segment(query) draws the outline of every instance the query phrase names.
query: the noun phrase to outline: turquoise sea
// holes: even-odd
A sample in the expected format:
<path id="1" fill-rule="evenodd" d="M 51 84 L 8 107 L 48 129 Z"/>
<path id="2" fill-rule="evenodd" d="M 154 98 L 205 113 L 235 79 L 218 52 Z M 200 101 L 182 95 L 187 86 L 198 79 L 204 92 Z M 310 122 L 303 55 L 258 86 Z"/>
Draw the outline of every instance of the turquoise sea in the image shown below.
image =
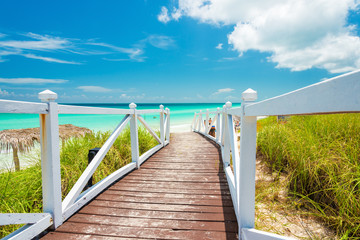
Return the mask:
<path id="1" fill-rule="evenodd" d="M 215 111 L 217 107 L 223 108 L 224 103 L 170 103 L 166 104 L 163 104 L 165 108 L 169 108 L 171 116 L 171 132 L 179 132 L 190 131 L 190 126 L 194 116 L 194 112 L 198 112 L 199 110 L 206 111 L 207 108 L 211 111 Z M 94 131 L 112 131 L 123 117 L 123 115 L 89 115 L 63 114 L 59 116 L 59 124 L 72 124 L 77 126 L 89 128 Z M 36 114 L 0 114 L 0 130 L 9 129 L 17 129 L 39 127 L 39 116 Z M 92 107 L 114 108 L 127 109 L 129 108 L 128 104 L 70 104 L 72 105 Z M 155 129 L 159 129 L 159 113 L 155 114 L 146 114 L 142 116 L 150 126 Z M 138 104 L 137 109 L 159 109 L 159 104 Z M 232 107 L 239 107 L 241 103 L 234 103 Z"/>

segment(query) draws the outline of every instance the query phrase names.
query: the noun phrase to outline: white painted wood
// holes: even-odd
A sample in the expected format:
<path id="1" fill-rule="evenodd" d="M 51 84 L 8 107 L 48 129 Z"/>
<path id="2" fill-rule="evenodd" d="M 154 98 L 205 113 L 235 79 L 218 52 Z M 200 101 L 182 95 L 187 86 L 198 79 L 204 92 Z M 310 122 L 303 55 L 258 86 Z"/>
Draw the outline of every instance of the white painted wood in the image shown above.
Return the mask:
<path id="1" fill-rule="evenodd" d="M 229 132 L 230 124 L 227 113 L 228 108 L 226 105 L 225 112 L 223 113 L 224 117 L 224 121 L 223 138 L 223 142 L 224 146 L 222 154 L 224 166 L 229 166 L 230 164 L 230 139 Z"/>
<path id="2" fill-rule="evenodd" d="M 220 138 L 221 133 L 220 124 L 220 109 L 218 106 L 216 114 L 217 119 L 216 124 L 216 141 L 218 141 L 222 138 Z"/>
<path id="3" fill-rule="evenodd" d="M 146 109 L 142 110 L 136 110 L 137 112 L 137 114 L 143 114 L 160 113 L 161 111 L 161 109 Z"/>
<path id="4" fill-rule="evenodd" d="M 82 191 L 84 187 L 99 165 L 121 132 L 129 121 L 131 116 L 127 115 L 122 119 L 122 120 L 114 131 L 109 138 L 101 148 L 94 158 L 82 174 L 69 193 L 64 200 L 62 206 L 63 212 L 73 204 L 79 195 Z"/>
<path id="5" fill-rule="evenodd" d="M 235 130 L 232 115 L 228 115 L 228 133 L 230 148 L 232 156 L 232 161 L 234 173 L 235 185 L 235 195 L 236 203 L 234 206 L 239 206 L 239 197 L 236 197 L 236 196 L 240 196 L 240 189 L 239 185 L 240 175 L 240 162 L 239 151 L 237 145 L 237 137 L 235 133 Z M 235 213 L 236 211 L 238 217 L 240 217 L 239 212 L 235 207 Z"/>
<path id="6" fill-rule="evenodd" d="M 62 216 L 64 221 L 68 219 L 70 217 L 86 204 L 93 199 L 100 193 L 120 178 L 132 171 L 136 168 L 136 162 L 132 162 L 122 167 L 111 174 L 82 193 L 81 194 L 72 205 L 65 209 Z"/>
<path id="7" fill-rule="evenodd" d="M 43 91 L 38 94 L 38 98 L 43 102 L 54 102 L 57 98 L 58 97 L 56 93 L 51 91 L 47 89 Z"/>
<path id="8" fill-rule="evenodd" d="M 33 224 L 29 224 L 24 226 L 12 233 L 1 239 L 4 240 L 17 240 L 32 239 L 45 230 L 54 224 L 50 215 L 50 214 Z"/>
<path id="9" fill-rule="evenodd" d="M 59 105 L 59 114 L 116 114 L 123 115 L 130 114 L 132 111 L 129 109 L 125 109 L 107 108 L 89 107 L 77 106 L 63 105 Z"/>
<path id="10" fill-rule="evenodd" d="M 166 130 L 165 137 L 169 144 L 170 142 L 170 111 L 167 107 L 166 110 L 166 125 L 165 132 Z"/>
<path id="11" fill-rule="evenodd" d="M 16 101 L 4 100 L 0 100 L 0 113 L 21 113 L 40 114 L 46 114 L 48 109 L 48 105 L 44 103 L 36 103 L 28 102 Z"/>
<path id="12" fill-rule="evenodd" d="M 202 120 L 202 112 L 200 109 L 199 115 L 198 128 L 198 132 L 201 132 Z"/>
<path id="13" fill-rule="evenodd" d="M 165 106 L 161 105 L 159 106 L 161 111 L 160 114 L 160 136 L 161 142 L 164 146 L 165 138 L 165 127 L 164 123 L 165 125 L 164 118 L 164 107 Z"/>
<path id="14" fill-rule="evenodd" d="M 225 114 L 226 116 L 226 107 L 227 106 L 223 105 L 222 114 L 222 119 L 221 124 L 222 122 L 221 129 L 221 133 L 220 137 L 222 145 L 223 146 L 224 146 L 225 140 L 225 136 L 224 132 L 225 134 L 226 119 Z"/>
<path id="15" fill-rule="evenodd" d="M 195 131 L 198 132 L 199 132 L 199 124 L 200 120 L 200 116 L 198 113 L 195 126 Z"/>
<path id="16" fill-rule="evenodd" d="M 234 210 L 238 208 L 236 204 L 237 202 L 237 198 L 235 184 L 235 180 L 234 175 L 232 171 L 230 166 L 228 166 L 224 168 L 224 171 L 226 175 L 229 188 L 233 204 Z M 238 213 L 236 210 L 235 213 L 238 220 Z"/>
<path id="17" fill-rule="evenodd" d="M 42 177 L 43 205 L 43 212 L 52 214 L 53 224 L 52 228 L 55 229 L 62 224 L 62 217 L 61 202 L 62 198 L 61 185 L 60 160 L 59 132 L 58 115 L 58 105 L 54 101 L 58 95 L 50 91 L 45 91 L 40 93 L 39 92 L 39 97 L 42 101 L 47 102 L 48 108 L 48 114 L 40 114 L 40 135 L 41 155 Z"/>
<path id="18" fill-rule="evenodd" d="M 195 129 L 196 119 L 196 115 L 198 114 L 194 113 L 194 117 L 191 125 L 191 130 L 194 130 Z"/>
<path id="19" fill-rule="evenodd" d="M 349 73 L 321 82 L 273 98 L 249 105 L 245 109 L 245 116 L 276 115 L 314 114 L 329 113 L 360 112 L 360 70 Z"/>
<path id="20" fill-rule="evenodd" d="M 139 120 L 148 131 L 157 141 L 158 143 L 162 144 L 162 141 L 161 140 L 157 135 L 146 122 L 142 117 L 143 116 L 137 115 L 138 120 Z"/>
<path id="21" fill-rule="evenodd" d="M 237 210 L 239 215 L 238 222 L 239 229 L 246 228 L 253 228 L 255 221 L 255 177 L 256 155 L 256 128 L 257 118 L 253 116 L 249 117 L 242 115 L 241 118 L 240 145 L 240 163 L 237 170 L 240 173 L 235 177 L 236 187 L 236 191 L 239 197 L 237 198 L 239 208 Z M 249 103 L 246 98 L 241 107 L 245 108 Z"/>
<path id="22" fill-rule="evenodd" d="M 294 238 L 293 238 L 282 236 L 275 234 L 262 231 L 251 228 L 252 229 L 244 228 L 243 228 L 241 232 L 241 239 L 244 240 L 294 240 Z"/>
<path id="23" fill-rule="evenodd" d="M 130 109 L 134 111 L 133 112 L 130 116 L 131 116 L 130 125 L 131 144 L 132 161 L 135 162 L 136 162 L 137 169 L 140 168 L 139 157 L 139 149 L 138 132 L 137 117 L 136 104 L 134 103 L 130 103 L 132 104 L 129 104 Z"/>
<path id="24" fill-rule="evenodd" d="M 206 114 L 205 129 L 204 130 L 207 135 L 209 131 L 209 109 L 206 110 Z"/>
<path id="25" fill-rule="evenodd" d="M 158 145 L 152 148 L 146 152 L 141 155 L 139 160 L 140 164 L 140 165 L 150 157 L 162 148 L 164 146 L 161 144 Z"/>
<path id="26" fill-rule="evenodd" d="M 5 214 L 0 214 L 0 225 L 4 225 L 21 224 L 33 224 L 48 216 L 52 217 L 51 216 L 49 213 L 3 213 Z"/>

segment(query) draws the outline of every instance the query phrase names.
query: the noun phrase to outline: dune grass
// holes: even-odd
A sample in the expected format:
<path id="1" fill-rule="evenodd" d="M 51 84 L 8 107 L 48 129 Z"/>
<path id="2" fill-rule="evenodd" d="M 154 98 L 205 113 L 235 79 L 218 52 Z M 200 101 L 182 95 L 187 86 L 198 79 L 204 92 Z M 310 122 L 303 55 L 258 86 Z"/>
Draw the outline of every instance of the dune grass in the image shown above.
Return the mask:
<path id="1" fill-rule="evenodd" d="M 339 114 L 335 115 L 301 116 L 293 116 L 285 123 L 279 124 L 274 116 L 261 121 L 261 128 L 258 133 L 258 150 L 263 156 L 267 165 L 276 173 L 286 173 L 288 181 L 287 186 L 290 194 L 301 199 L 301 206 L 323 221 L 342 239 L 358 239 L 360 235 L 360 138 L 360 114 Z"/>
<path id="2" fill-rule="evenodd" d="M 40 156 L 39 155 L 36 164 L 32 166 L 17 172 L 11 171 L 5 172 L 0 174 L 0 209 L 1 213 L 37 213 L 42 212 L 42 184 Z M 61 163 L 62 195 L 63 200 L 67 194 L 88 165 L 88 151 L 93 148 L 102 146 L 111 134 L 110 132 L 99 132 L 91 134 L 87 134 L 83 137 L 72 138 L 62 143 L 60 158 Z M 128 127 L 119 136 L 93 175 L 93 182 L 96 183 L 121 167 L 131 162 L 131 153 L 130 130 Z M 158 144 L 156 140 L 143 128 L 139 128 L 139 151 L 140 155 Z M 0 226 L 0 239 L 18 228 L 22 225 L 11 225 L 9 226 Z"/>

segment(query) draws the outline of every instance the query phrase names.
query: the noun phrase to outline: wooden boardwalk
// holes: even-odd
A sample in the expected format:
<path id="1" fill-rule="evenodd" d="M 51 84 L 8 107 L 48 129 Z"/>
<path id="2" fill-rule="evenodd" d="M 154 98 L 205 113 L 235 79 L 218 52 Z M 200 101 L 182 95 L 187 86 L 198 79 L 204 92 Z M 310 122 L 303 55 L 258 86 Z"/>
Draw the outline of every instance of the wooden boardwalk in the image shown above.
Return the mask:
<path id="1" fill-rule="evenodd" d="M 171 136 L 171 144 L 156 153 L 142 165 L 140 169 L 132 172 L 110 187 L 72 217 L 55 231 L 45 235 L 42 239 L 177 239 L 236 239 L 238 228 L 229 190 L 227 184 L 225 175 L 222 168 L 220 151 L 215 144 L 196 133 L 178 133 Z"/>

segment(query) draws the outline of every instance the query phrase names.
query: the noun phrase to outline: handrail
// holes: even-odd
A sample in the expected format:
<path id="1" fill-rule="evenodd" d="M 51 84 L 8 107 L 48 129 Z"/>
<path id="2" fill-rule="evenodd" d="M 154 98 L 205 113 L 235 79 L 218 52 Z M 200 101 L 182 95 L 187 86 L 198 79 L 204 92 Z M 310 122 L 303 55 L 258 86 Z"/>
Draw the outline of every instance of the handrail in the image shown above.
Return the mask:
<path id="1" fill-rule="evenodd" d="M 39 114 L 40 118 L 40 136 L 43 190 L 43 209 L 44 213 L 16 213 L 0 214 L 0 225 L 17 224 L 28 224 L 3 238 L 5 239 L 32 239 L 45 230 L 50 227 L 54 230 L 73 214 L 90 201 L 119 178 L 136 169 L 153 154 L 165 146 L 170 143 L 170 110 L 160 105 L 160 109 L 153 109 L 137 110 L 134 103 L 129 104 L 130 109 L 101 108 L 64 105 L 59 105 L 54 101 L 58 98 L 56 93 L 47 90 L 38 94 L 43 103 L 38 103 L 4 100 L 0 100 L 0 113 L 28 113 Z M 61 199 L 60 151 L 59 142 L 59 131 L 58 114 L 116 114 L 125 115 L 108 139 L 82 174 L 63 201 Z M 128 123 L 130 123 L 132 162 L 122 167 L 100 181 L 87 190 L 82 192 L 85 185 L 105 156 L 119 135 Z M 139 120 L 159 144 L 146 152 L 139 156 L 138 126 L 136 122 Z M 160 113 L 160 139 L 157 135 L 140 114 L 147 114 L 150 113 Z"/>
<path id="2" fill-rule="evenodd" d="M 279 96 L 255 103 L 254 102 L 257 98 L 257 92 L 251 89 L 246 90 L 242 94 L 242 100 L 241 107 L 233 108 L 231 103 L 227 102 L 222 109 L 218 108 L 216 112 L 204 112 L 200 111 L 194 114 L 191 127 L 193 131 L 201 134 L 217 143 L 221 148 L 224 169 L 227 179 L 239 227 L 239 239 L 290 239 L 285 237 L 274 234 L 268 233 L 254 229 L 255 217 L 255 172 L 256 150 L 256 132 L 257 116 L 286 115 L 298 115 L 360 112 L 360 70 L 341 75 Z M 217 118 L 216 127 L 216 138 L 210 136 L 208 131 L 206 131 L 208 126 L 203 126 L 202 116 L 206 114 L 205 122 L 208 123 L 210 113 L 216 114 Z M 237 147 L 237 139 L 234 131 L 233 116 L 239 116 L 241 122 L 240 129 L 240 151 Z M 230 166 L 230 154 L 232 158 L 232 166 Z"/>

